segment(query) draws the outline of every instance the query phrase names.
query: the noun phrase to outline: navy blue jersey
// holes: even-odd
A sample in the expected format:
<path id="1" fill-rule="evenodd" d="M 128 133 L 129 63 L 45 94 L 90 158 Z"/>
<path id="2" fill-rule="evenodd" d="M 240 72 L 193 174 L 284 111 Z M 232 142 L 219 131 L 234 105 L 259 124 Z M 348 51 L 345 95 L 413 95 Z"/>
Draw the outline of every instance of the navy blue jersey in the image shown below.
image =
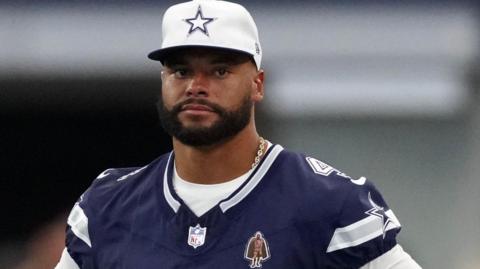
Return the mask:
<path id="1" fill-rule="evenodd" d="M 280 145 L 273 145 L 249 178 L 233 193 L 199 218 L 189 209 L 173 190 L 172 179 L 174 153 L 165 154 L 143 168 L 110 169 L 102 173 L 82 196 L 74 207 L 68 221 L 66 246 L 70 255 L 81 268 L 140 268 L 144 269 L 203 268 L 273 268 L 277 269 L 318 268 L 358 268 L 386 252 L 396 245 L 395 238 L 400 229 L 400 224 L 375 187 L 365 177 L 355 180 L 319 160 L 285 150 Z"/>

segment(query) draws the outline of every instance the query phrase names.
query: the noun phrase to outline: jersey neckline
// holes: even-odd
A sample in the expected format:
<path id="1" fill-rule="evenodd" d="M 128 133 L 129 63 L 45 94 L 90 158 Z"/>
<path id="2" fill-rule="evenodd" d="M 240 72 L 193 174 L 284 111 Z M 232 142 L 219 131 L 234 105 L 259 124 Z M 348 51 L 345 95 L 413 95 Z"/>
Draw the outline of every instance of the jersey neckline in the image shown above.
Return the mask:
<path id="1" fill-rule="evenodd" d="M 226 198 L 222 200 L 215 206 L 198 218 L 201 218 L 217 207 L 219 207 L 223 213 L 225 213 L 244 199 L 251 193 L 260 182 L 268 171 L 278 156 L 283 150 L 282 146 L 274 144 L 269 148 L 260 162 L 245 182 L 242 183 L 239 188 Z M 175 214 L 179 211 L 180 207 L 184 207 L 191 211 L 179 196 L 174 191 L 172 179 L 173 178 L 174 160 L 174 153 L 172 150 L 168 157 L 163 178 L 163 190 L 164 196 L 168 204 Z M 191 213 L 195 215 L 192 211 Z"/>

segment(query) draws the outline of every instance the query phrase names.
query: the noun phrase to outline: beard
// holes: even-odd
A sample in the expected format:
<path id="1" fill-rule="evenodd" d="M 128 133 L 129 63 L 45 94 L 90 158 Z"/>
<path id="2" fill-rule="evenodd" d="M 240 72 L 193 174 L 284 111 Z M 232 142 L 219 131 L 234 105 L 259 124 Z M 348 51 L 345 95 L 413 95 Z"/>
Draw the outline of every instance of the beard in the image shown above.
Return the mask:
<path id="1" fill-rule="evenodd" d="M 236 135 L 247 126 L 250 120 L 253 104 L 248 94 L 237 109 L 229 111 L 218 105 L 203 99 L 188 99 L 173 106 L 170 111 L 166 108 L 160 95 L 157 107 L 161 124 L 165 131 L 170 135 L 174 137 L 184 144 L 191 146 L 209 146 L 223 142 Z M 178 115 L 182 110 L 182 106 L 188 104 L 199 104 L 209 106 L 220 118 L 208 127 L 185 127 L 180 121 Z"/>

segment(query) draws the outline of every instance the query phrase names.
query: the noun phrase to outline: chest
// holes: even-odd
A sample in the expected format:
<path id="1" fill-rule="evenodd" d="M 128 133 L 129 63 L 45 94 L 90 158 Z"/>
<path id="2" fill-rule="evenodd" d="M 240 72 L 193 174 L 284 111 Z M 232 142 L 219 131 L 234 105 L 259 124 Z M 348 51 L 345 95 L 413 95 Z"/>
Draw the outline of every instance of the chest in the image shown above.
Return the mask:
<path id="1" fill-rule="evenodd" d="M 254 214 L 248 215 L 239 218 L 229 219 L 220 217 L 204 223 L 184 223 L 176 218 L 160 221 L 142 222 L 138 220 L 127 225 L 119 222 L 97 230 L 95 236 L 97 242 L 91 263 L 93 268 L 163 268 L 167 269 L 180 268 L 184 269 L 193 268 L 290 268 L 322 268 L 327 240 L 317 236 L 322 233 L 313 231 L 311 227 L 295 223 L 292 219 L 279 218 L 267 219 Z M 316 227 L 321 230 L 321 225 Z"/>

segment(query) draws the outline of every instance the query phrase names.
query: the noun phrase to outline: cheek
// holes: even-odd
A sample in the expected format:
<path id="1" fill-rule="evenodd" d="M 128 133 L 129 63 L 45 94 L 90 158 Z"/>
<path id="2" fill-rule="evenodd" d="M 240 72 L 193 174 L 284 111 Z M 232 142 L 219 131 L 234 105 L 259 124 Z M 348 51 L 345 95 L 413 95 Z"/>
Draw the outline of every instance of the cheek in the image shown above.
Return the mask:
<path id="1" fill-rule="evenodd" d="M 243 100 L 248 97 L 251 100 L 253 100 L 255 92 L 254 84 L 251 81 L 247 80 L 243 80 L 238 82 L 236 88 L 235 95 L 237 99 L 241 99 L 243 103 Z"/>
<path id="2" fill-rule="evenodd" d="M 161 95 L 163 100 L 166 105 L 171 104 L 181 97 L 182 96 L 182 92 L 181 85 L 176 84 L 172 82 L 173 81 L 167 79 L 167 80 L 162 81 Z"/>
<path id="3" fill-rule="evenodd" d="M 240 97 L 242 95 L 241 93 L 245 89 L 237 84 L 233 84 L 227 83 L 229 84 L 224 84 L 220 86 L 217 90 L 211 92 L 211 97 L 212 101 L 228 106 L 237 104 Z"/>
<path id="4" fill-rule="evenodd" d="M 162 83 L 161 96 L 163 104 L 166 108 L 171 109 L 174 103 L 174 99 L 172 95 L 172 91 L 167 87 L 163 84 Z"/>
<path id="5" fill-rule="evenodd" d="M 251 82 L 246 80 L 235 80 L 237 81 L 233 81 L 226 86 L 227 89 L 233 89 L 230 91 L 226 91 L 231 95 L 230 97 L 234 98 L 243 97 L 253 92 L 253 87 Z"/>

